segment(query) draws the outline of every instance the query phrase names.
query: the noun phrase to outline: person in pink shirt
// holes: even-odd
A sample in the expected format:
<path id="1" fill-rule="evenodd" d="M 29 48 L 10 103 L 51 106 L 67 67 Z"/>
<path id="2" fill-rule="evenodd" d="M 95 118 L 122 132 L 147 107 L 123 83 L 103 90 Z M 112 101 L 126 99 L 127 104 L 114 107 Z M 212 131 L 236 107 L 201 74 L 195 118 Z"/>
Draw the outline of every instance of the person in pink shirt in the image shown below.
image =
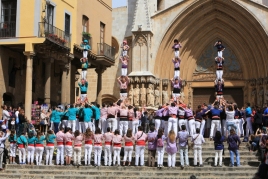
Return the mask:
<path id="1" fill-rule="evenodd" d="M 134 108 L 134 116 L 132 122 L 132 132 L 134 136 L 138 131 L 139 121 L 141 117 L 141 112 L 136 108 Z"/>
<path id="2" fill-rule="evenodd" d="M 79 130 L 76 130 L 74 134 L 74 138 L 75 136 L 74 141 L 74 165 L 78 166 L 78 168 L 81 164 L 81 151 L 82 143 L 84 139 L 83 133 L 82 135 Z"/>
<path id="3" fill-rule="evenodd" d="M 59 132 L 57 133 L 56 133 L 57 149 L 56 161 L 56 165 L 60 165 L 58 164 L 64 165 L 64 139 L 65 135 L 64 133 L 64 129 L 65 128 L 61 127 Z"/>
<path id="4" fill-rule="evenodd" d="M 72 133 L 72 129 L 71 128 L 67 128 L 67 131 L 64 137 L 65 144 L 66 160 L 66 165 L 70 165 L 73 152 L 73 148 L 72 146 L 74 138 L 74 137 Z"/>
<path id="5" fill-rule="evenodd" d="M 93 141 L 92 143 L 93 137 L 93 133 L 90 128 L 87 128 L 85 133 L 84 136 L 85 144 L 84 148 L 85 152 L 85 164 L 86 166 L 90 166 L 91 164 L 91 159 L 92 147 Z"/>
<path id="6" fill-rule="evenodd" d="M 127 76 L 123 76 L 121 79 L 121 76 L 117 78 L 117 80 L 120 86 L 120 98 L 121 100 L 125 100 L 127 97 L 127 89 L 129 81 L 129 78 Z"/>
<path id="7" fill-rule="evenodd" d="M 168 107 L 169 113 L 168 126 L 168 130 L 165 132 L 169 133 L 170 130 L 172 130 L 176 133 L 174 134 L 177 134 L 177 130 L 178 124 L 177 126 L 178 120 L 177 118 L 178 108 L 175 104 L 176 103 L 170 103 L 172 104 Z"/>
<path id="8" fill-rule="evenodd" d="M 117 128 L 117 122 L 116 117 L 118 109 L 116 105 L 116 104 L 111 103 L 107 110 L 107 127 L 110 127 L 112 132 L 114 132 Z"/>
<path id="9" fill-rule="evenodd" d="M 128 129 L 126 135 L 124 135 L 125 146 L 124 149 L 124 154 L 123 165 L 124 167 L 127 160 L 128 162 L 128 166 L 132 165 L 131 164 L 132 158 L 133 146 L 133 142 L 135 138 L 134 137 L 132 134 L 132 130 L 130 129 Z M 127 159 L 128 157 L 128 161 Z"/>
<path id="10" fill-rule="evenodd" d="M 143 132 L 143 128 L 144 127 L 140 126 L 138 127 L 138 131 L 135 136 L 136 146 L 135 161 L 135 165 L 138 166 L 139 164 L 139 158 L 140 160 L 140 165 L 143 166 L 144 166 L 144 155 L 145 145 L 147 141 L 147 135 Z"/>
<path id="11" fill-rule="evenodd" d="M 93 139 L 94 137 L 94 163 L 95 167 L 98 166 L 102 165 L 101 164 L 101 158 L 102 146 L 103 134 L 102 136 L 100 128 L 96 128 L 95 133 Z"/>
<path id="12" fill-rule="evenodd" d="M 109 126 L 107 129 L 107 131 L 103 136 L 105 141 L 104 154 L 104 165 L 106 166 L 108 166 L 106 165 L 111 166 L 112 162 L 112 144 L 113 132 L 112 134 L 111 130 Z"/>
<path id="13" fill-rule="evenodd" d="M 128 128 L 132 129 L 132 122 L 134 117 L 134 113 L 133 106 L 129 105 L 128 108 Z"/>
<path id="14" fill-rule="evenodd" d="M 99 127 L 102 131 L 102 134 L 104 134 L 106 130 L 107 126 L 106 128 L 107 124 L 106 126 L 107 114 L 108 114 L 107 111 L 108 110 L 106 106 L 106 104 L 102 104 L 102 107 L 100 111 L 101 115 L 100 116 Z"/>
<path id="15" fill-rule="evenodd" d="M 119 130 L 115 130 L 115 132 L 112 138 L 113 146 L 113 155 L 114 153 L 113 163 L 114 167 L 116 164 L 116 160 L 117 162 L 117 166 L 120 166 L 120 153 L 122 145 L 122 137 L 119 133 Z"/>

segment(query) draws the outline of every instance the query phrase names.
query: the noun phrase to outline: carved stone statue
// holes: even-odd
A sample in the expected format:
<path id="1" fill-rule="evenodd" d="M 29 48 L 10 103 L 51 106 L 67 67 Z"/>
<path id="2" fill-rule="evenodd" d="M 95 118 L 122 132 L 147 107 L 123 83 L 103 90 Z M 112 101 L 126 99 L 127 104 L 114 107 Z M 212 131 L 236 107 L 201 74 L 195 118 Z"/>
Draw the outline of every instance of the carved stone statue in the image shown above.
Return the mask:
<path id="1" fill-rule="evenodd" d="M 134 99 L 134 105 L 137 106 L 139 105 L 140 95 L 140 91 L 139 84 L 137 84 L 135 89 L 134 90 L 133 101 Z"/>
<path id="2" fill-rule="evenodd" d="M 167 92 L 167 87 L 164 87 L 163 91 L 162 92 L 163 103 L 162 101 L 163 105 L 164 104 L 169 102 L 168 91 Z"/>
<path id="3" fill-rule="evenodd" d="M 131 83 L 130 88 L 128 93 L 128 97 L 130 105 L 133 105 L 133 101 L 134 91 L 133 86 Z"/>
<path id="4" fill-rule="evenodd" d="M 158 85 L 154 91 L 155 99 L 155 106 L 161 105 L 160 104 L 160 93 Z"/>
<path id="5" fill-rule="evenodd" d="M 154 101 L 155 97 L 154 96 L 154 91 L 152 86 L 151 83 L 148 87 L 147 92 L 147 106 L 154 106 Z"/>
<path id="6" fill-rule="evenodd" d="M 251 97 L 251 104 L 255 104 L 255 100 L 256 94 L 257 92 L 255 87 L 253 90 L 252 88 Z"/>
<path id="7" fill-rule="evenodd" d="M 144 84 L 142 84 L 142 88 L 140 90 L 140 102 L 141 106 L 144 106 L 146 103 L 146 87 L 145 89 Z"/>
<path id="8" fill-rule="evenodd" d="M 257 102 L 258 106 L 262 107 L 263 103 L 264 91 L 263 87 L 261 87 L 259 93 L 258 91 L 258 95 Z"/>

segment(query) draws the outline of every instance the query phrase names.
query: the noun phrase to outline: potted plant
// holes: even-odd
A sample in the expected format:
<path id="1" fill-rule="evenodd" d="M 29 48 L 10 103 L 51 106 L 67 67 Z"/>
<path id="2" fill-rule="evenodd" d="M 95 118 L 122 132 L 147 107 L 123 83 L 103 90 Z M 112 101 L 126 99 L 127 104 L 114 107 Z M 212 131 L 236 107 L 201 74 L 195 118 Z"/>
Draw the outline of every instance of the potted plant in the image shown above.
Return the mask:
<path id="1" fill-rule="evenodd" d="M 89 40 L 91 38 L 91 34 L 87 32 L 83 32 L 82 35 L 84 39 Z"/>

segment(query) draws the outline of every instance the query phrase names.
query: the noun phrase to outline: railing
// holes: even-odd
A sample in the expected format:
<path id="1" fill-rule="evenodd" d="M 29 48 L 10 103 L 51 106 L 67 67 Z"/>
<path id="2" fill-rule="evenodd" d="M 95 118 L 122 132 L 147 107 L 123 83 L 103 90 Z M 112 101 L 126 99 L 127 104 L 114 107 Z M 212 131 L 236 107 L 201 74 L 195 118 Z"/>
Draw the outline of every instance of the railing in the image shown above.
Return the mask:
<path id="1" fill-rule="evenodd" d="M 98 43 L 98 54 L 96 55 L 102 55 L 109 58 L 110 60 L 114 61 L 115 59 L 115 48 L 108 45 L 109 44 L 102 43 Z"/>
<path id="2" fill-rule="evenodd" d="M 0 25 L 0 38 L 3 38 L 16 37 L 16 22 L 9 22 L 11 23 L 5 22 L 1 22 Z"/>
<path id="3" fill-rule="evenodd" d="M 39 37 L 44 37 L 55 43 L 68 48 L 70 49 L 71 47 L 71 34 L 67 34 L 63 31 L 52 25 L 44 22 L 40 22 L 39 25 Z"/>

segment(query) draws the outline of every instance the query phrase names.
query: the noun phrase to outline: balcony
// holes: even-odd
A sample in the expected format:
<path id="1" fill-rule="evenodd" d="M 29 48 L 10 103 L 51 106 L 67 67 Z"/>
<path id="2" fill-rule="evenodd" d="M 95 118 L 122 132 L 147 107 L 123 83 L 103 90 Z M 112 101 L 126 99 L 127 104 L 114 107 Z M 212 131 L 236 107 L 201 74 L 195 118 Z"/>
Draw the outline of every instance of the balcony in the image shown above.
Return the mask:
<path id="1" fill-rule="evenodd" d="M 1 22 L 0 25 L 0 38 L 7 38 L 16 37 L 16 22 Z"/>
<path id="2" fill-rule="evenodd" d="M 97 46 L 98 44 L 98 48 L 97 55 L 100 56 L 104 57 L 108 60 L 114 62 L 115 60 L 115 48 L 108 45 L 109 44 L 103 43 L 98 43 Z"/>
<path id="3" fill-rule="evenodd" d="M 63 31 L 52 25 L 44 22 L 40 22 L 39 25 L 39 31 L 38 36 L 40 37 L 44 37 L 48 40 L 56 44 L 66 48 L 69 50 L 70 50 L 71 46 L 71 34 L 67 34 Z"/>

